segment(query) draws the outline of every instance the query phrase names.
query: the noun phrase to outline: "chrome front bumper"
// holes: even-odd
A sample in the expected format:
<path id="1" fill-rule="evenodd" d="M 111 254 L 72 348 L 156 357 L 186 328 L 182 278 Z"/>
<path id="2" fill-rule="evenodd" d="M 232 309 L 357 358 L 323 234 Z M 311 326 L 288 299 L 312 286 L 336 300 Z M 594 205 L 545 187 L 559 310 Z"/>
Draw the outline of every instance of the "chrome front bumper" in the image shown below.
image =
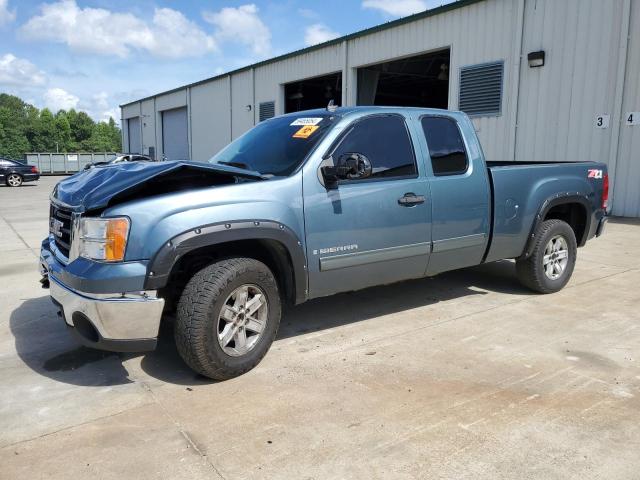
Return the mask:
<path id="1" fill-rule="evenodd" d="M 44 275 L 48 276 L 51 297 L 60 310 L 65 323 L 72 329 L 82 343 L 90 347 L 113 351 L 144 351 L 153 350 L 156 345 L 159 327 L 164 305 L 164 299 L 156 297 L 155 291 L 115 294 L 89 294 L 76 291 L 68 287 L 47 272 L 46 263 L 41 261 Z"/>

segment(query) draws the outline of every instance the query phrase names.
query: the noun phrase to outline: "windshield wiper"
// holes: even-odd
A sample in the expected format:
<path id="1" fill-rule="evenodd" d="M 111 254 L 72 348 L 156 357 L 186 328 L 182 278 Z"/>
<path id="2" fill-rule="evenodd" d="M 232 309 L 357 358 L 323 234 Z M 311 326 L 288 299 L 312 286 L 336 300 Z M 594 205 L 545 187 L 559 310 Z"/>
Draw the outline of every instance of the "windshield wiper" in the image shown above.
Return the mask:
<path id="1" fill-rule="evenodd" d="M 242 162 L 228 161 L 218 161 L 217 163 L 222 165 L 229 166 L 237 168 L 244 170 L 260 175 L 261 179 L 264 180 L 268 179 L 273 176 L 269 174 L 263 174 L 257 170 L 253 170 L 249 165 Z"/>
<path id="2" fill-rule="evenodd" d="M 230 166 L 246 170 L 254 171 L 250 168 L 250 166 L 242 162 L 228 161 L 220 161 L 216 163 L 218 163 L 224 165 Z"/>

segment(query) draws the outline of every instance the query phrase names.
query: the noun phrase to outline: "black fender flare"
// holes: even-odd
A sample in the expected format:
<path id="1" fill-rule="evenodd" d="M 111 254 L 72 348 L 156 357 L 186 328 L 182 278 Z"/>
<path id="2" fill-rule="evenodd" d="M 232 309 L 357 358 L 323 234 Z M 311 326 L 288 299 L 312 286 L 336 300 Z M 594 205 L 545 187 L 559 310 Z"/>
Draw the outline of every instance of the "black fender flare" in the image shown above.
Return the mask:
<path id="1" fill-rule="evenodd" d="M 535 241 L 535 233 L 540 224 L 546 216 L 550 209 L 556 206 L 565 204 L 578 203 L 585 209 L 586 218 L 585 231 L 581 239 L 577 239 L 579 247 L 584 246 L 590 227 L 591 217 L 590 212 L 593 208 L 588 196 L 580 194 L 576 192 L 572 193 L 566 192 L 557 194 L 545 200 L 540 207 L 534 219 L 530 234 L 526 244 L 524 252 L 521 258 L 525 259 L 530 257 Z"/>
<path id="2" fill-rule="evenodd" d="M 187 253 L 197 249 L 240 240 L 274 240 L 280 242 L 286 249 L 290 257 L 293 268 L 293 280 L 295 291 L 295 304 L 304 302 L 308 297 L 307 278 L 307 265 L 305 252 L 301 242 L 293 230 L 281 223 L 267 220 L 244 220 L 239 221 L 215 223 L 196 227 L 175 236 L 166 242 L 154 256 L 148 265 L 145 281 L 145 290 L 156 290 L 165 286 L 176 262 Z"/>

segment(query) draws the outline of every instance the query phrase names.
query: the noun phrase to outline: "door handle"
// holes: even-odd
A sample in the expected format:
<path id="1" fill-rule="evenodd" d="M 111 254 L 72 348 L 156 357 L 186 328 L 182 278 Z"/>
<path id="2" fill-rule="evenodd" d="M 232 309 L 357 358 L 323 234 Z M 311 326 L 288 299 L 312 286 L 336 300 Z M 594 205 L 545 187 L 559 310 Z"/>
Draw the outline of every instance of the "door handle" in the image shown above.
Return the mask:
<path id="1" fill-rule="evenodd" d="M 422 195 L 416 195 L 410 192 L 405 194 L 405 195 L 398 199 L 398 203 L 402 206 L 408 207 L 417 205 L 425 202 L 425 197 Z"/>

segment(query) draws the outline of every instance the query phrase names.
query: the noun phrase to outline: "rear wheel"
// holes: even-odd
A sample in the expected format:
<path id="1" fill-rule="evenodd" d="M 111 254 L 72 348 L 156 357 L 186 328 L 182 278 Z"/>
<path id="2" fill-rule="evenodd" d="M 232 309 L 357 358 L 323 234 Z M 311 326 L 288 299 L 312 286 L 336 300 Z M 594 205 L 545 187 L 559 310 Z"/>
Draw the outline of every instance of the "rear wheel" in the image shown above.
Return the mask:
<path id="1" fill-rule="evenodd" d="M 175 328 L 175 339 L 179 353 L 188 365 L 197 372 L 212 379 L 223 380 L 243 374 L 257 365 L 267 352 L 276 335 L 281 315 L 280 297 L 276 280 L 267 266 L 257 260 L 246 258 L 231 258 L 214 263 L 195 274 L 187 284 L 178 304 Z"/>
<path id="2" fill-rule="evenodd" d="M 22 177 L 18 174 L 13 173 L 9 175 L 8 175 L 6 180 L 6 184 L 11 187 L 18 187 L 22 185 L 23 181 Z"/>
<path id="3" fill-rule="evenodd" d="M 540 224 L 535 233 L 535 243 L 531 255 L 526 259 L 517 260 L 516 267 L 519 280 L 524 286 L 541 293 L 552 293 L 558 291 L 564 287 L 570 279 L 576 262 L 577 246 L 574 230 L 566 222 L 559 220 L 546 220 Z"/>

